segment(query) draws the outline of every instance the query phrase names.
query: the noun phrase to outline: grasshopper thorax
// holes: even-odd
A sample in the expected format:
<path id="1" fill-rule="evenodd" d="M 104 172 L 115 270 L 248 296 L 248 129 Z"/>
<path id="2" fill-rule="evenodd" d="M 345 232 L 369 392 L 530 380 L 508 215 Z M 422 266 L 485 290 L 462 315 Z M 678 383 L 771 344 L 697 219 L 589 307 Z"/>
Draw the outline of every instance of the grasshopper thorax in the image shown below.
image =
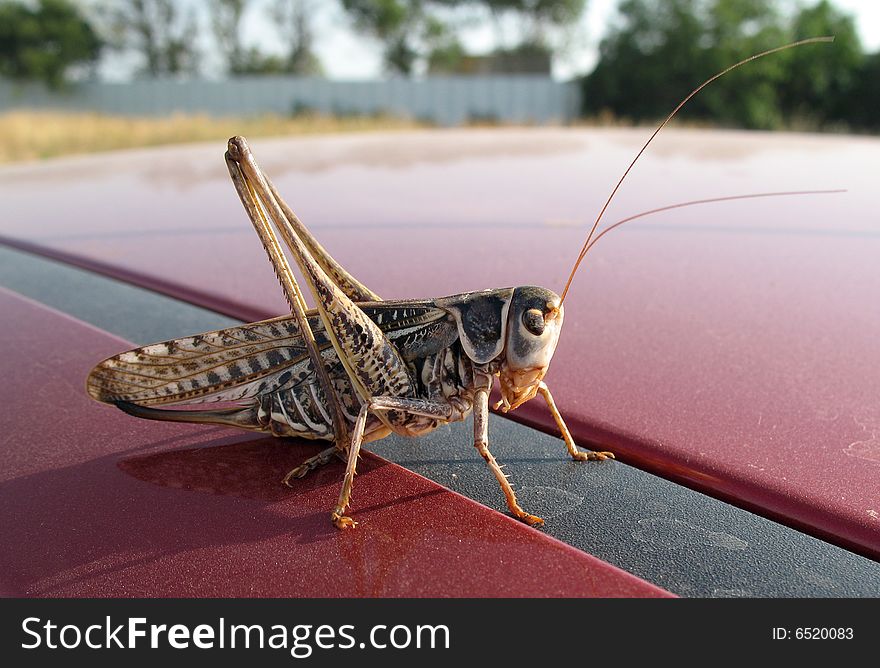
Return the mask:
<path id="1" fill-rule="evenodd" d="M 517 287 L 513 293 L 508 314 L 504 351 L 499 369 L 500 387 L 502 396 L 501 407 L 505 412 L 513 409 L 534 397 L 546 373 L 556 348 L 564 316 L 564 312 L 558 295 L 547 289 L 534 286 Z"/>

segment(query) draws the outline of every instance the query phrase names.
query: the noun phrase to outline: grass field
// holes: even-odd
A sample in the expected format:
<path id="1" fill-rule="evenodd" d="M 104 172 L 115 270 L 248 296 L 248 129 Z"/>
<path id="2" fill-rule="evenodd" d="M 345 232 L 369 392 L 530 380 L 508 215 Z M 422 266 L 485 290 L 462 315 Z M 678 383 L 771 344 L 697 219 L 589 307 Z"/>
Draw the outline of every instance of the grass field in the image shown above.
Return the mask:
<path id="1" fill-rule="evenodd" d="M 131 148 L 227 139 L 236 133 L 252 137 L 406 129 L 424 126 L 418 122 L 386 117 L 331 117 L 308 115 L 294 117 L 268 116 L 245 118 L 216 118 L 205 115 L 177 115 L 166 117 L 133 117 L 111 116 L 92 113 L 66 113 L 18 111 L 0 114 L 0 163 L 37 160 L 66 155 L 91 153 Z"/>

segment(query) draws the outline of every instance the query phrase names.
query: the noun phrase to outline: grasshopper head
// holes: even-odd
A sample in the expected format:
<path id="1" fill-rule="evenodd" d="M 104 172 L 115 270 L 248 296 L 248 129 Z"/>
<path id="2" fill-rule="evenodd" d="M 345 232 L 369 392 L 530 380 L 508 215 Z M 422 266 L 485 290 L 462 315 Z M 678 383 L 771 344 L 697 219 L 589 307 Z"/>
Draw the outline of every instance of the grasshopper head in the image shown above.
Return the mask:
<path id="1" fill-rule="evenodd" d="M 487 290 L 437 299 L 434 303 L 450 312 L 457 323 L 459 338 L 466 354 L 476 364 L 489 365 L 499 374 L 502 400 L 499 404 L 506 411 L 513 409 L 535 396 L 555 350 L 563 320 L 563 310 L 560 297 L 551 291 L 541 287 L 527 286 Z"/>
<path id="2" fill-rule="evenodd" d="M 503 411 L 511 410 L 534 397 L 542 380 L 546 373 L 555 350 L 563 321 L 564 313 L 559 296 L 544 288 L 528 286 L 516 288 L 513 293 L 508 314 L 505 348 L 500 371 L 501 406 Z"/>

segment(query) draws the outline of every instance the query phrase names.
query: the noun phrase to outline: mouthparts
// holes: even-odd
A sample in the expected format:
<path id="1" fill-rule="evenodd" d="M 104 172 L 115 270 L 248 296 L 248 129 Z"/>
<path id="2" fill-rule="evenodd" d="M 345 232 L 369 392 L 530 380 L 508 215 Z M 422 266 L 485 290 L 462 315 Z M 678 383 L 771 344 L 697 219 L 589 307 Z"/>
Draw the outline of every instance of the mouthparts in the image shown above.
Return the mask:
<path id="1" fill-rule="evenodd" d="M 515 409 L 536 396 L 539 385 L 546 373 L 546 367 L 536 367 L 521 369 L 510 369 L 505 362 L 499 374 L 499 381 L 502 398 L 494 407 L 496 410 L 500 408 L 504 413 Z"/>

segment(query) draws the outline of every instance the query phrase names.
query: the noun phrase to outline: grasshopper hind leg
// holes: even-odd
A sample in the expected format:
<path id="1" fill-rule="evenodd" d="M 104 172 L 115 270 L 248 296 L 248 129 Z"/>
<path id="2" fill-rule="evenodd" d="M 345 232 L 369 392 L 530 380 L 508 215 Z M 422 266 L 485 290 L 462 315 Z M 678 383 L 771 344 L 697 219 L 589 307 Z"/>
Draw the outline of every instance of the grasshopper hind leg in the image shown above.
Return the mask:
<path id="1" fill-rule="evenodd" d="M 151 420 L 229 426 L 252 431 L 265 432 L 270 430 L 260 419 L 256 406 L 245 406 L 204 410 L 176 410 L 162 409 L 140 405 L 132 402 L 118 400 L 113 403 L 125 413 L 139 418 Z"/>

